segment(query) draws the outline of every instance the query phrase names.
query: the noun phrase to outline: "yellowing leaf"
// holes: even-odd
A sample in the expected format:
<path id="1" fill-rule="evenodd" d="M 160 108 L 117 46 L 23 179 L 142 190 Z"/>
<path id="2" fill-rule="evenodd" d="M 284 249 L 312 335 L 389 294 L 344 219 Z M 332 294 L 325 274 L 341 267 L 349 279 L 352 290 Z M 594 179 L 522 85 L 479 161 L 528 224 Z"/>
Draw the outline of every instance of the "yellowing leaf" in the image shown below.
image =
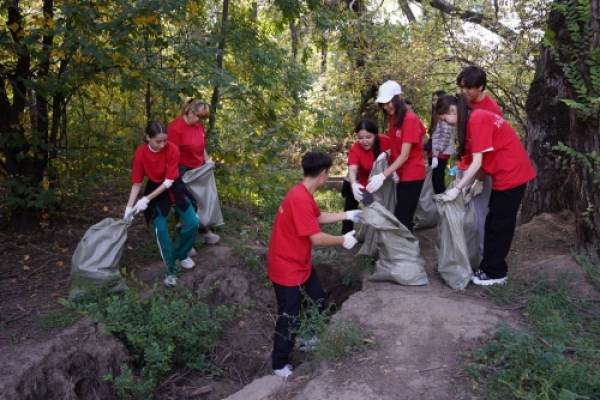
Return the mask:
<path id="1" fill-rule="evenodd" d="M 12 32 L 16 32 L 19 28 L 19 24 L 16 22 L 15 22 L 12 24 L 7 26 Z"/>
<path id="2" fill-rule="evenodd" d="M 26 266 L 23 266 L 23 270 L 27 271 L 30 270 L 30 267 Z"/>
<path id="3" fill-rule="evenodd" d="M 69 250 L 66 248 L 61 248 L 60 251 L 61 253 L 65 253 Z"/>
<path id="4" fill-rule="evenodd" d="M 64 263 L 63 261 L 59 261 L 55 264 L 57 264 L 57 266 L 61 267 L 65 264 Z"/>
<path id="5" fill-rule="evenodd" d="M 26 254 L 23 259 L 23 261 L 28 261 L 30 259 L 30 255 Z"/>
<path id="6" fill-rule="evenodd" d="M 107 212 L 108 211 L 108 207 L 106 206 L 104 206 L 103 209 L 103 211 Z"/>

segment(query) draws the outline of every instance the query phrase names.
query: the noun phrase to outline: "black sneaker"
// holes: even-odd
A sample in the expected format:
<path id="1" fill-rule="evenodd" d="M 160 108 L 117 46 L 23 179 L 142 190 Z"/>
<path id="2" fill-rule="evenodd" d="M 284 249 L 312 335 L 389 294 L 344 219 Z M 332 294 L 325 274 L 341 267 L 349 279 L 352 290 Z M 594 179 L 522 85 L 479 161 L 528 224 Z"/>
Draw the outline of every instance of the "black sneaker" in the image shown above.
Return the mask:
<path id="1" fill-rule="evenodd" d="M 498 278 L 494 279 L 487 276 L 483 271 L 479 270 L 473 275 L 472 280 L 472 282 L 477 285 L 481 285 L 486 286 L 497 284 L 504 284 L 507 280 L 508 278 L 506 276 L 502 278 Z"/>

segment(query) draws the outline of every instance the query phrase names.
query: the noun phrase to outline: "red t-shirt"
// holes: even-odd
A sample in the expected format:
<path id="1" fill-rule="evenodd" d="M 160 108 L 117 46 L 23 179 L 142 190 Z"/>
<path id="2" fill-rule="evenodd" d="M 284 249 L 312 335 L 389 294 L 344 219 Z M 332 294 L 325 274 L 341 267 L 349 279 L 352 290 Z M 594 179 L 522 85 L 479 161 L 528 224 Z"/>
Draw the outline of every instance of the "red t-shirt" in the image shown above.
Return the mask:
<path id="1" fill-rule="evenodd" d="M 177 147 L 173 144 L 167 141 L 165 146 L 160 152 L 154 152 L 150 149 L 148 144 L 143 144 L 135 150 L 132 169 L 132 183 L 142 183 L 145 175 L 152 181 L 161 184 L 165 179 L 176 180 L 180 176 L 178 167 L 180 155 Z M 170 189 L 168 190 L 170 201 L 175 202 L 174 197 Z"/>
<path id="2" fill-rule="evenodd" d="M 466 145 L 473 153 L 482 152 L 482 170 L 492 178 L 492 190 L 505 190 L 514 188 L 532 180 L 536 175 L 530 160 L 518 136 L 511 126 L 500 116 L 486 110 L 476 110 L 471 113 L 467 124 Z"/>
<path id="3" fill-rule="evenodd" d="M 400 181 L 416 181 L 425 179 L 425 162 L 423 156 L 423 137 L 426 133 L 425 127 L 416 115 L 410 110 L 406 112 L 402 125 L 398 128 L 394 126 L 395 120 L 395 115 L 390 115 L 388 135 L 390 139 L 391 157 L 391 163 L 395 161 L 400 154 L 403 143 L 413 143 L 407 161 L 396 171 Z"/>
<path id="4" fill-rule="evenodd" d="M 366 187 L 368 183 L 368 179 L 373 167 L 375 160 L 373 149 L 365 150 L 360 144 L 358 140 L 351 146 L 348 157 L 348 165 L 354 165 L 358 166 L 358 175 L 357 179 L 359 183 Z M 378 135 L 380 146 L 380 151 L 383 152 L 390 149 L 390 140 L 388 136 L 381 134 Z"/>
<path id="5" fill-rule="evenodd" d="M 270 242 L 267 263 L 268 275 L 270 280 L 280 285 L 291 287 L 304 284 L 309 278 L 312 267 L 311 259 L 312 245 L 309 236 L 322 232 L 317 218 L 322 214 L 312 196 L 304 185 L 300 183 L 294 187 L 287 193 L 278 210 L 275 219 Z"/>
<path id="6" fill-rule="evenodd" d="M 501 110 L 496 102 L 485 92 L 484 97 L 481 101 L 476 103 L 472 102 L 469 102 L 469 106 L 473 109 L 480 109 L 489 111 L 498 115 L 502 117 L 503 115 Z M 456 167 L 460 170 L 466 170 L 472 162 L 472 154 L 466 152 L 459 161 Z"/>
<path id="7" fill-rule="evenodd" d="M 170 123 L 167 129 L 168 137 L 168 141 L 174 144 L 179 148 L 180 154 L 180 164 L 193 169 L 200 167 L 204 164 L 204 152 L 206 143 L 204 127 L 202 123 L 198 126 L 191 126 L 186 123 L 182 115 Z"/>

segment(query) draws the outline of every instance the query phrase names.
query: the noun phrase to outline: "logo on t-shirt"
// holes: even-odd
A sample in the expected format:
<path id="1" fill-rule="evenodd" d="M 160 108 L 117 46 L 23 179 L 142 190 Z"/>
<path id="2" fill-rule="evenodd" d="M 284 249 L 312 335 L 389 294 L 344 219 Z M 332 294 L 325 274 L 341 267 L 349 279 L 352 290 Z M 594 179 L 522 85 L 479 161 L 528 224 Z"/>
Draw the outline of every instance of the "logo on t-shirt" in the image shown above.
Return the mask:
<path id="1" fill-rule="evenodd" d="M 279 213 L 283 213 L 284 210 L 283 209 L 282 205 L 280 205 L 279 210 L 278 208 Z"/>
<path id="2" fill-rule="evenodd" d="M 498 128 L 506 121 L 501 117 L 496 115 L 496 119 L 494 123 L 494 125 Z"/>
<path id="3" fill-rule="evenodd" d="M 400 128 L 396 129 L 396 135 L 397 137 L 401 137 L 402 135 L 402 130 L 403 129 Z"/>

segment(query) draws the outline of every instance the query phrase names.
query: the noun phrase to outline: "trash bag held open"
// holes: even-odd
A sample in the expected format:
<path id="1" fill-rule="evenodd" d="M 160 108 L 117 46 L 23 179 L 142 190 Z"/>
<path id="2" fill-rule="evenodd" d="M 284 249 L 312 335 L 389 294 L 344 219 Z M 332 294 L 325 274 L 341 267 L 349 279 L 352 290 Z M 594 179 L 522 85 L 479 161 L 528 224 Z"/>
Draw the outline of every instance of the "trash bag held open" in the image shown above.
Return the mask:
<path id="1" fill-rule="evenodd" d="M 82 285 L 89 283 L 97 285 L 101 285 L 120 277 L 119 263 L 127 237 L 127 231 L 131 224 L 131 220 L 106 218 L 88 229 L 79 243 L 72 257 L 71 270 L 71 279 L 72 291 L 70 296 L 74 297 L 83 291 Z M 126 287 L 122 283 L 113 288 L 113 290 L 121 290 Z"/>
<path id="2" fill-rule="evenodd" d="M 224 224 L 217 191 L 216 183 L 214 175 L 214 169 L 215 165 L 213 161 L 209 160 L 203 166 L 186 172 L 182 177 L 182 181 L 186 184 L 188 191 L 194 198 L 197 208 L 197 214 L 200 223 L 199 228 L 209 228 L 222 225 Z"/>
<path id="3" fill-rule="evenodd" d="M 426 229 L 435 226 L 438 221 L 438 214 L 436 206 L 433 199 L 435 193 L 433 188 L 432 179 L 432 173 L 433 169 L 428 165 L 426 169 L 426 176 L 420 195 L 418 204 L 414 216 L 414 230 Z"/>

